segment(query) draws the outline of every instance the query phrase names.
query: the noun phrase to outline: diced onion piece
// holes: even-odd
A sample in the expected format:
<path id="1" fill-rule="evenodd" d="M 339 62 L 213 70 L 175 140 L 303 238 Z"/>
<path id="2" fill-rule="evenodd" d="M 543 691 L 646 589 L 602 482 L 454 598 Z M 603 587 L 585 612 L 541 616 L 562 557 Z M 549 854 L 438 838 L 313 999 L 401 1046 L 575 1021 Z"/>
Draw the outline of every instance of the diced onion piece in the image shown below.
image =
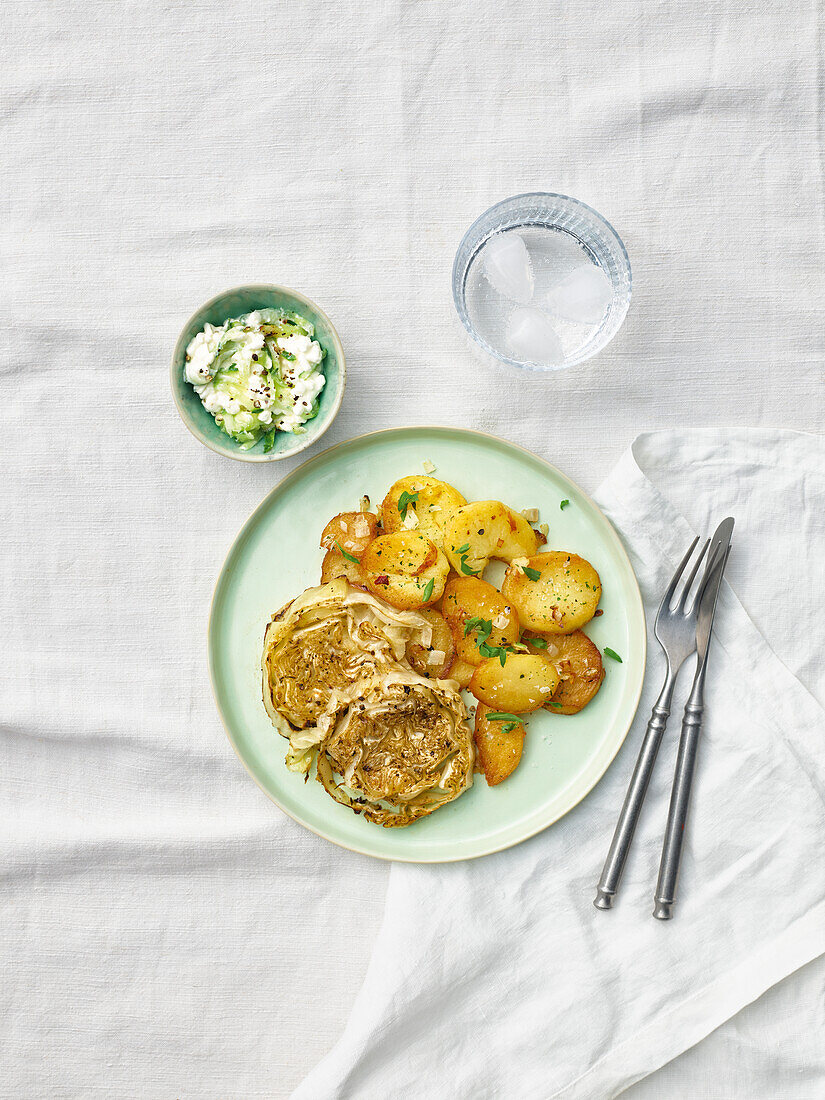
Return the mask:
<path id="1" fill-rule="evenodd" d="M 353 531 L 355 538 L 359 539 L 369 535 L 371 529 L 370 524 L 363 512 L 358 512 L 355 518 Z"/>

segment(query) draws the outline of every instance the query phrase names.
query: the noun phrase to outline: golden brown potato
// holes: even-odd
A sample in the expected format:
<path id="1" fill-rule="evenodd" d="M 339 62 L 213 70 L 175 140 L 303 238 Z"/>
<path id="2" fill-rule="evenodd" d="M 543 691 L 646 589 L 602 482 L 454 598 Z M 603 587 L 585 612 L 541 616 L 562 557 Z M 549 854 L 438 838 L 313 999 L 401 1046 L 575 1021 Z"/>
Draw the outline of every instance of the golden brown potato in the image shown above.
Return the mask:
<path id="1" fill-rule="evenodd" d="M 447 580 L 445 586 L 445 592 L 438 604 L 434 605 L 437 610 L 441 611 L 442 615 L 445 613 L 444 604 L 446 593 L 446 587 L 452 580 L 456 579 L 457 575 L 451 568 L 448 574 Z"/>
<path id="2" fill-rule="evenodd" d="M 522 754 L 526 728 L 519 722 L 514 720 L 515 716 L 492 720 L 489 715 L 500 712 L 492 711 L 480 702 L 476 710 L 474 730 L 474 738 L 478 755 L 478 762 L 489 786 L 497 785 L 509 776 L 519 764 Z"/>
<path id="3" fill-rule="evenodd" d="M 495 587 L 487 582 L 475 577 L 457 577 L 453 575 L 446 584 L 442 604 L 443 613 L 451 629 L 457 654 L 463 661 L 478 666 L 485 657 L 479 650 L 479 645 L 485 643 L 492 647 L 511 645 L 518 641 L 520 630 L 519 620 L 513 608 Z"/>
<path id="4" fill-rule="evenodd" d="M 348 560 L 338 549 L 329 549 L 325 555 L 321 567 L 321 583 L 324 584 L 338 577 L 344 577 L 352 584 L 363 589 L 367 586 L 364 572 L 360 562 Z"/>
<path id="5" fill-rule="evenodd" d="M 504 667 L 497 658 L 484 660 L 475 670 L 468 689 L 483 703 L 497 711 L 505 711 L 518 714 L 531 712 L 537 709 L 553 696 L 560 682 L 557 670 L 547 658 L 539 655 L 518 653 L 508 655 Z"/>
<path id="6" fill-rule="evenodd" d="M 431 608 L 424 608 L 418 613 L 428 621 L 432 629 L 431 643 L 428 647 L 414 643 L 407 645 L 407 657 L 411 665 L 419 674 L 432 678 L 441 679 L 445 677 L 453 661 L 455 651 L 450 629 L 443 615 Z"/>
<path id="7" fill-rule="evenodd" d="M 443 549 L 445 525 L 458 508 L 465 504 L 465 499 L 454 487 L 438 479 L 425 475 L 401 478 L 392 485 L 381 506 L 382 525 L 386 533 L 412 529 L 428 537 Z M 414 517 L 415 527 L 408 528 Z"/>
<path id="8" fill-rule="evenodd" d="M 457 682 L 462 689 L 468 688 L 472 677 L 475 671 L 475 666 L 463 661 L 456 656 L 453 661 L 446 677 Z"/>
<path id="9" fill-rule="evenodd" d="M 345 512 L 337 515 L 327 523 L 322 533 L 320 546 L 328 550 L 335 549 L 346 552 L 360 559 L 370 542 L 377 536 L 378 517 L 370 512 Z"/>
<path id="10" fill-rule="evenodd" d="M 377 537 L 368 546 L 361 560 L 367 587 L 373 594 L 382 598 L 396 608 L 410 610 L 437 603 L 442 596 L 449 567 L 446 557 L 429 538 L 417 532 L 403 531 Z"/>
<path id="11" fill-rule="evenodd" d="M 584 625 L 594 616 L 601 594 L 601 585 L 598 573 L 589 562 L 577 555 L 563 551 L 550 551 L 530 558 L 524 567 L 517 563 L 509 567 L 502 584 L 502 593 L 515 607 L 522 625 L 528 629 L 551 634 L 568 634 Z"/>
<path id="12" fill-rule="evenodd" d="M 525 518 L 497 501 L 479 501 L 466 505 L 453 514 L 445 530 L 444 548 L 454 570 L 461 575 L 481 575 L 491 558 L 508 562 L 516 558 L 530 556 L 536 553 L 538 543 L 536 534 Z"/>
<path id="13" fill-rule="evenodd" d="M 560 684 L 552 698 L 545 705 L 550 712 L 568 715 L 578 713 L 597 693 L 605 677 L 601 655 L 596 645 L 582 631 L 578 630 L 571 634 L 537 639 L 527 636 L 522 639 L 531 652 L 543 653 L 553 663 L 560 675 Z M 542 642 L 546 643 L 546 647 L 541 647 Z"/>

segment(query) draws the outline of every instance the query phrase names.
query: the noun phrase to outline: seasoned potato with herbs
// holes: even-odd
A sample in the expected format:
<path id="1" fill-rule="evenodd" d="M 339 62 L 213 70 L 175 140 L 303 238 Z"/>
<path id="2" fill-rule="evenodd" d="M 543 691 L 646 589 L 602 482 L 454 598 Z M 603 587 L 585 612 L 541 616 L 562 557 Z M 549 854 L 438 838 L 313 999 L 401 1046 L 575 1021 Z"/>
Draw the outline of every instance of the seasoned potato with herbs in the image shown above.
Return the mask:
<path id="1" fill-rule="evenodd" d="M 328 550 L 337 550 L 354 556 L 360 559 L 369 544 L 377 536 L 378 517 L 370 512 L 345 512 L 337 515 L 327 523 L 321 535 L 320 546 Z"/>
<path id="2" fill-rule="evenodd" d="M 447 675 L 448 678 L 457 682 L 462 689 L 468 688 L 476 667 L 462 660 L 456 656 L 453 660 Z"/>
<path id="3" fill-rule="evenodd" d="M 523 628 L 551 634 L 568 634 L 580 628 L 594 616 L 601 594 L 601 585 L 598 573 L 589 562 L 577 555 L 563 551 L 551 551 L 530 557 L 526 564 L 515 563 L 508 568 L 501 589 L 502 593 L 515 607 Z"/>
<path id="4" fill-rule="evenodd" d="M 360 562 L 347 557 L 337 549 L 329 549 L 325 555 L 321 567 L 321 583 L 325 584 L 339 577 L 344 577 L 352 584 L 362 588 L 366 588 L 366 578 Z"/>
<path id="5" fill-rule="evenodd" d="M 484 660 L 475 670 L 469 685 L 470 692 L 483 703 L 497 711 L 506 711 L 518 714 L 534 711 L 552 698 L 559 685 L 560 679 L 557 670 L 547 658 L 536 654 L 517 654 L 508 654 L 504 665 L 496 658 Z"/>
<path id="6" fill-rule="evenodd" d="M 509 776 L 519 764 L 522 754 L 525 735 L 525 728 L 515 715 L 492 710 L 480 702 L 476 709 L 474 729 L 474 736 L 478 757 L 478 763 L 489 786 L 497 785 Z"/>
<path id="7" fill-rule="evenodd" d="M 600 688 L 605 676 L 602 658 L 597 646 L 581 631 L 575 631 L 571 634 L 559 637 L 557 641 L 559 652 L 551 658 L 560 675 L 561 683 L 547 708 L 561 714 L 576 714 L 591 701 Z"/>
<path id="8" fill-rule="evenodd" d="M 556 713 L 569 715 L 577 713 L 597 694 L 605 675 L 601 654 L 594 642 L 579 629 L 570 634 L 544 638 L 525 635 L 522 640 L 530 651 L 546 655 L 560 674 L 560 684 L 552 699 L 547 702 L 546 709 Z"/>
<path id="9" fill-rule="evenodd" d="M 491 558 L 508 562 L 516 558 L 535 555 L 538 545 L 536 533 L 524 517 L 496 501 L 481 501 L 465 505 L 454 513 L 446 527 L 444 547 L 453 569 L 461 576 L 481 575 Z"/>
<path id="10" fill-rule="evenodd" d="M 407 657 L 414 670 L 420 674 L 432 678 L 441 679 L 445 677 L 453 661 L 455 651 L 450 629 L 443 615 L 433 608 L 424 608 L 419 613 L 432 627 L 432 638 L 429 646 L 412 643 L 407 646 Z"/>
<path id="11" fill-rule="evenodd" d="M 367 587 L 370 591 L 398 609 L 410 610 L 436 603 L 441 598 L 449 571 L 449 564 L 443 552 L 427 537 L 417 532 L 403 531 L 377 537 L 369 544 L 361 560 Z"/>
<path id="12" fill-rule="evenodd" d="M 518 617 L 513 608 L 495 587 L 479 578 L 451 576 L 445 587 L 441 609 L 451 629 L 457 655 L 465 662 L 477 666 L 487 657 L 493 656 L 489 649 L 513 644 L 518 642 L 520 630 Z"/>
<path id="13" fill-rule="evenodd" d="M 388 533 L 411 529 L 425 535 L 442 548 L 444 544 L 444 527 L 458 508 L 465 504 L 465 498 L 451 485 L 433 477 L 421 475 L 405 477 L 395 482 L 387 494 L 381 506 L 381 515 L 383 530 Z"/>

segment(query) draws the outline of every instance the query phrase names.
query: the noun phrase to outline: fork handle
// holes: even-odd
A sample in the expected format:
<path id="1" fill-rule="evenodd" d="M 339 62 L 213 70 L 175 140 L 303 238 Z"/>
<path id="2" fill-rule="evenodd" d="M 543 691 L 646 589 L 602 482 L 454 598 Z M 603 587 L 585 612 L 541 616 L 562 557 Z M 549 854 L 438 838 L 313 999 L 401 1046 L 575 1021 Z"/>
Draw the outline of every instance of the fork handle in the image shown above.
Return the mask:
<path id="1" fill-rule="evenodd" d="M 602 910 L 611 908 L 618 888 L 653 770 L 655 762 L 670 713 L 675 677 L 669 669 L 665 684 L 651 715 L 598 885 L 594 905 Z"/>
<path id="2" fill-rule="evenodd" d="M 653 916 L 660 920 L 667 920 L 672 918 L 686 823 L 704 711 L 701 682 L 699 682 L 685 707 L 667 823 L 655 896 Z"/>

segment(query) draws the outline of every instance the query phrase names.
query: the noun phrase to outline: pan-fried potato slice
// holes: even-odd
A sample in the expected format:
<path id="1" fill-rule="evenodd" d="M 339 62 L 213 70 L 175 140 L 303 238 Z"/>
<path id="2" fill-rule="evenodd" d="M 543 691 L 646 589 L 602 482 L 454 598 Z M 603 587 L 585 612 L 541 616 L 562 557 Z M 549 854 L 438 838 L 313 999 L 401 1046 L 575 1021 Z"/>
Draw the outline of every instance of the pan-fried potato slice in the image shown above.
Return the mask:
<path id="1" fill-rule="evenodd" d="M 487 582 L 475 577 L 457 577 L 453 575 L 446 584 L 442 604 L 443 613 L 451 629 L 457 654 L 464 662 L 478 666 L 484 658 L 478 645 L 485 642 L 492 647 L 515 644 L 519 639 L 520 627 L 518 617 L 513 608 L 495 587 Z"/>
<path id="2" fill-rule="evenodd" d="M 571 715 L 579 712 L 597 694 L 605 675 L 601 654 L 594 642 L 578 629 L 571 634 L 537 639 L 546 643 L 546 648 L 537 647 L 535 638 L 526 635 L 522 640 L 531 651 L 545 654 L 559 672 L 560 682 L 558 689 L 545 707 L 553 713 Z"/>
<path id="3" fill-rule="evenodd" d="M 431 540 L 420 533 L 404 531 L 378 537 L 369 544 L 361 560 L 367 587 L 373 594 L 382 598 L 398 609 L 411 610 L 436 603 L 441 598 L 449 571 L 449 564 L 445 556 Z"/>
<path id="4" fill-rule="evenodd" d="M 523 635 L 522 641 L 531 652 L 546 656 L 556 668 L 560 676 L 560 684 L 552 699 L 546 703 L 546 708 L 554 713 L 571 715 L 579 712 L 597 693 L 605 677 L 601 653 L 593 641 L 582 630 L 577 630 L 568 635 L 540 636 Z"/>
<path id="5" fill-rule="evenodd" d="M 454 513 L 446 527 L 444 547 L 453 569 L 461 575 L 480 575 L 491 558 L 508 562 L 516 558 L 535 555 L 538 545 L 537 536 L 525 518 L 498 501 L 478 501 L 464 506 Z"/>
<path id="6" fill-rule="evenodd" d="M 403 477 L 392 485 L 381 506 L 382 525 L 386 533 L 412 529 L 429 537 L 442 549 L 444 544 L 444 529 L 447 522 L 457 509 L 466 503 L 464 498 L 454 487 L 443 481 L 426 475 Z"/>
<path id="7" fill-rule="evenodd" d="M 456 656 L 451 665 L 447 677 L 448 678 L 457 682 L 462 689 L 468 688 L 472 677 L 475 671 L 475 666 L 463 661 Z"/>
<path id="8" fill-rule="evenodd" d="M 563 551 L 551 551 L 531 557 L 523 568 L 518 562 L 508 568 L 501 589 L 503 595 L 515 606 L 522 626 L 528 629 L 550 634 L 568 634 L 586 624 L 594 616 L 601 594 L 601 585 L 598 573 L 589 562 L 577 555 Z"/>
<path id="9" fill-rule="evenodd" d="M 478 762 L 489 786 L 497 785 L 509 776 L 519 764 L 522 754 L 525 735 L 525 727 L 511 716 L 506 719 L 491 719 L 490 714 L 497 713 L 480 702 L 476 709 L 474 729 L 474 738 L 478 754 Z"/>
<path id="10" fill-rule="evenodd" d="M 546 657 L 529 654 L 509 654 L 503 667 L 497 658 L 485 660 L 476 668 L 469 685 L 470 692 L 484 704 L 497 711 L 504 711 L 520 714 L 536 710 L 555 694 L 560 681 L 558 671 Z"/>
<path id="11" fill-rule="evenodd" d="M 428 647 L 415 643 L 408 644 L 406 654 L 410 663 L 416 672 L 430 678 L 443 679 L 452 665 L 455 651 L 450 629 L 443 615 L 433 608 L 424 608 L 418 613 L 428 621 L 432 629 L 431 643 Z"/>
<path id="12" fill-rule="evenodd" d="M 322 533 L 320 544 L 321 548 L 342 550 L 360 559 L 370 542 L 377 536 L 378 517 L 372 512 L 345 512 L 337 515 L 327 523 Z"/>
<path id="13" fill-rule="evenodd" d="M 321 571 L 321 583 L 325 584 L 339 577 L 344 577 L 352 584 L 362 588 L 366 588 L 366 578 L 360 562 L 348 560 L 338 549 L 332 549 L 327 551 L 322 562 Z"/>
<path id="14" fill-rule="evenodd" d="M 450 569 L 445 587 L 445 592 L 440 602 L 436 605 L 436 609 L 441 611 L 444 615 L 444 597 L 446 594 L 446 586 L 453 580 L 457 578 L 457 574 L 451 569 Z"/>

